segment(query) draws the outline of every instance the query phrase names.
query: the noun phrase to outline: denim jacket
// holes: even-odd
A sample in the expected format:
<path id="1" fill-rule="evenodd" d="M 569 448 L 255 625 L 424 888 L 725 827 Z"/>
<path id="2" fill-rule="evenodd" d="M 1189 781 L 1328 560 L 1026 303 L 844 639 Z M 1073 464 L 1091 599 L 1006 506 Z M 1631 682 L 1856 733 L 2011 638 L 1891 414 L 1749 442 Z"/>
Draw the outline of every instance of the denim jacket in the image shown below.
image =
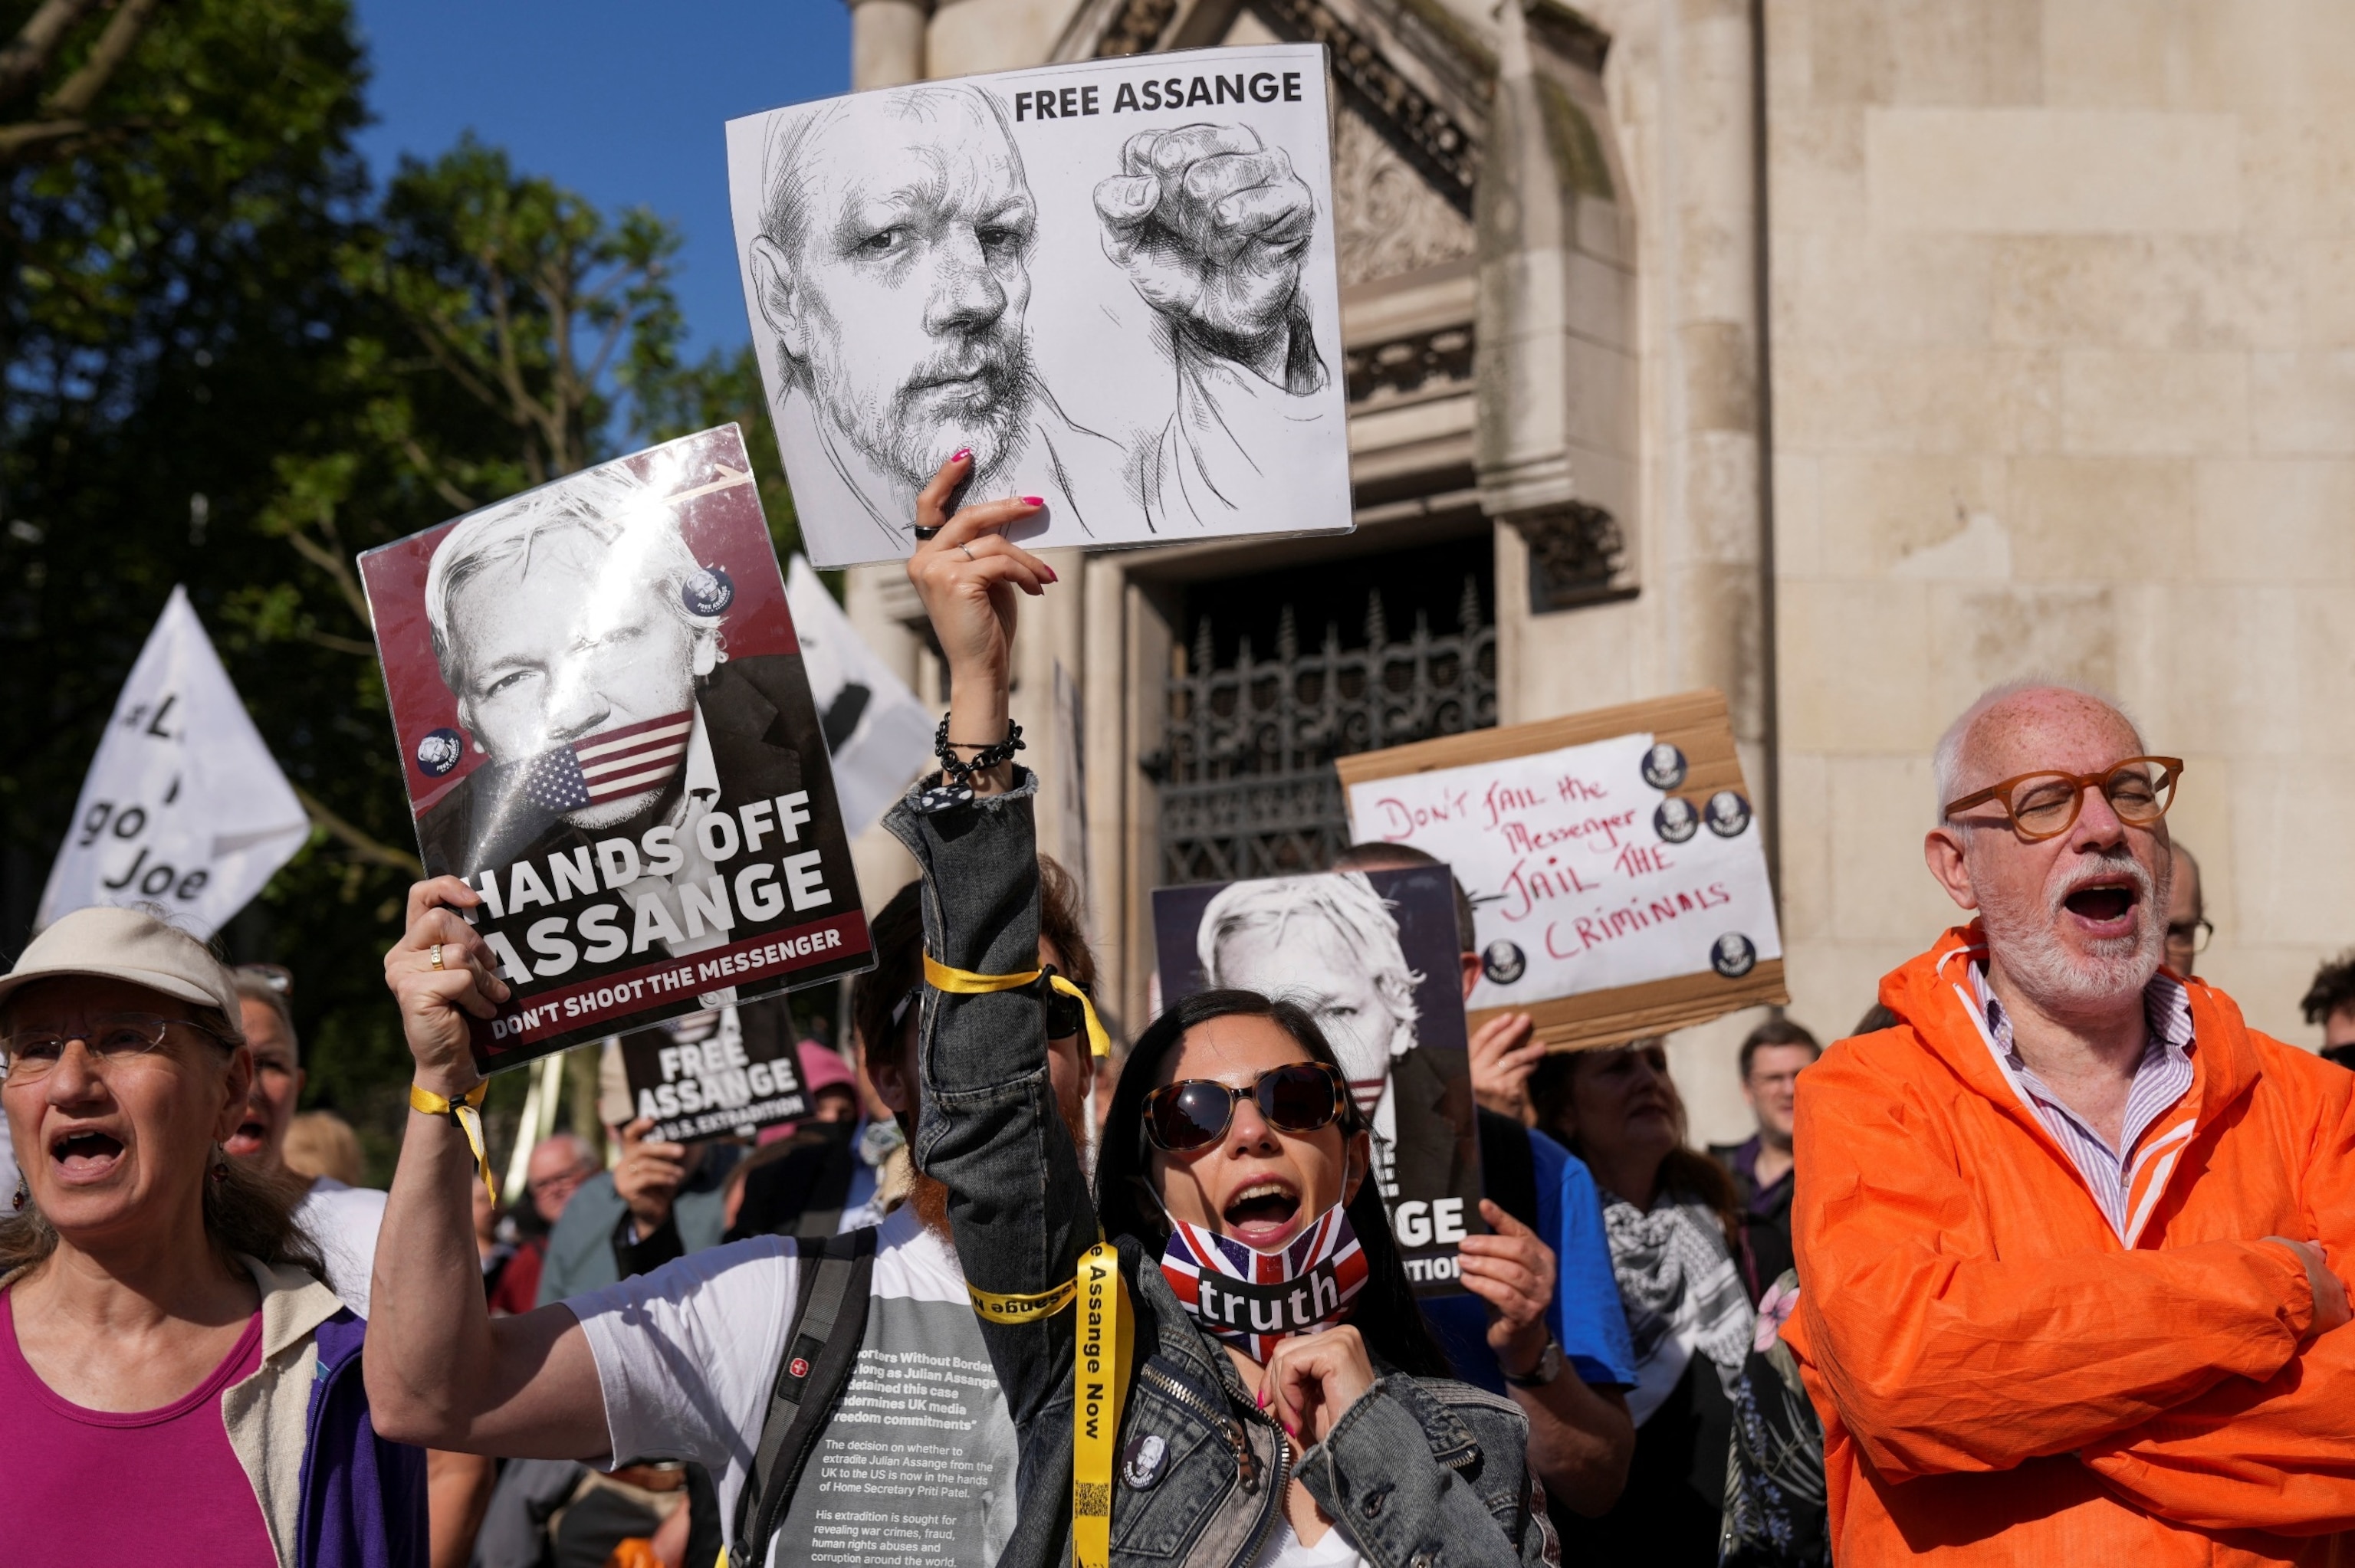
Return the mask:
<path id="1" fill-rule="evenodd" d="M 921 1028 L 922 1112 L 914 1154 L 921 1168 L 947 1185 L 954 1237 L 968 1282 L 986 1292 L 1031 1295 L 1070 1281 L 1099 1229 L 1082 1160 L 1058 1115 L 1048 1069 L 1041 1001 L 1033 990 L 962 996 L 926 990 Z M 1295 1472 L 1279 1428 L 1254 1406 L 1222 1348 L 1192 1323 L 1143 1243 L 1115 1237 L 1135 1317 L 1133 1373 L 1124 1401 L 1112 1512 L 1112 1560 L 1124 1568 L 1250 1568 L 1279 1525 L 1285 1484 Z M 1455 1381 L 1418 1379 L 1390 1371 L 1296 1464 L 1297 1478 L 1372 1568 L 1555 1563 L 1558 1552 L 1541 1493 L 1526 1466 L 1527 1420 L 1513 1404 Z M 928 815 L 903 800 L 885 820 L 921 865 L 926 950 L 949 967 L 994 975 L 1037 968 L 1038 876 L 1032 811 L 1036 778 L 1018 768 L 1014 790 Z M 999 1568 L 1044 1568 L 1070 1562 L 1075 1322 L 1068 1310 L 1040 1322 L 981 1326 L 1020 1438 L 1018 1524 Z"/>

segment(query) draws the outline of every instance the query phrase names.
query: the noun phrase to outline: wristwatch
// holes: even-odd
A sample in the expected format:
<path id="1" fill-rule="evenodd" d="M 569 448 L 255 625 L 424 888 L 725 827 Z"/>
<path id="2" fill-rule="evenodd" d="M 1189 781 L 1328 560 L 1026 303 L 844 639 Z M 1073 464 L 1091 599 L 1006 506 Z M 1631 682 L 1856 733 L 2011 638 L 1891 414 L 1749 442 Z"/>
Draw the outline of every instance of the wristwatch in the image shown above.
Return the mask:
<path id="1" fill-rule="evenodd" d="M 1532 1371 L 1525 1375 L 1516 1375 L 1508 1372 L 1503 1372 L 1504 1380 L 1508 1385 L 1523 1388 L 1540 1388 L 1550 1384 L 1562 1373 L 1567 1361 L 1559 1341 L 1550 1338 Z"/>

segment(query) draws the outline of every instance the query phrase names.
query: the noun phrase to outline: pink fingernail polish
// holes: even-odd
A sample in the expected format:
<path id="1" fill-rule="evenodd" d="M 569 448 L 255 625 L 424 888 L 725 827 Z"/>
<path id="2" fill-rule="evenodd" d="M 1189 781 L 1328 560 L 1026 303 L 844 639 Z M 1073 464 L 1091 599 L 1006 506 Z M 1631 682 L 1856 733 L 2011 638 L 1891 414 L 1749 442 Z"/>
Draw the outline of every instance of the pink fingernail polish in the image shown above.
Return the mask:
<path id="1" fill-rule="evenodd" d="M 1059 582 L 1059 577 L 1050 567 L 1042 567 L 1043 579 L 1050 583 Z"/>
<path id="2" fill-rule="evenodd" d="M 1026 496 L 1021 498 L 1025 504 L 1035 507 L 1042 507 L 1046 504 L 1045 498 L 1039 496 Z"/>
<path id="3" fill-rule="evenodd" d="M 956 462 L 967 461 L 973 456 L 969 448 L 960 448 L 951 455 L 950 462 Z"/>

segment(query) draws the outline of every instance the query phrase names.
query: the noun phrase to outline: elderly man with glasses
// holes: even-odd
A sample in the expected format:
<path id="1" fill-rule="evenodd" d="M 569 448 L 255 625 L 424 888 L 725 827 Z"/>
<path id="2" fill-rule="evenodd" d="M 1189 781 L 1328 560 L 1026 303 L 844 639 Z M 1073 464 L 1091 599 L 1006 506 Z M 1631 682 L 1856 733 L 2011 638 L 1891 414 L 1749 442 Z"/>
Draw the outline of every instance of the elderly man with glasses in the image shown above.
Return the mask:
<path id="1" fill-rule="evenodd" d="M 2162 967 L 2173 857 L 2165 822 L 2183 764 L 2154 755 L 2113 703 L 2065 685 L 2026 683 L 1992 690 L 1955 723 L 1936 751 L 1938 818 L 1924 844 L 1930 871 L 1957 905 L 1978 915 L 1881 982 L 1895 1027 L 1837 1044 L 1799 1080 L 1796 1135 L 1796 1263 L 1806 1288 L 1787 1333 L 1824 1424 L 1833 1556 L 1849 1568 L 1934 1555 L 1955 1563 L 2269 1563 L 2327 1559 L 2332 1532 L 2355 1527 L 2355 1342 L 2343 1277 L 2355 1264 L 2355 1077 L 2253 1030 L 2222 992 Z"/>

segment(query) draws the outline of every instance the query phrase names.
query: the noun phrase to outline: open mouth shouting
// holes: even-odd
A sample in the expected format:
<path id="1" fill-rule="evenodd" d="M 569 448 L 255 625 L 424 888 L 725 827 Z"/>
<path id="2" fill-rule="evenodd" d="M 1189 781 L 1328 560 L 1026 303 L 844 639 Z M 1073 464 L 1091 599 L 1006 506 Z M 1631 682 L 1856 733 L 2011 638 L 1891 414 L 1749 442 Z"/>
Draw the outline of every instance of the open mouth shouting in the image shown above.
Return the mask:
<path id="1" fill-rule="evenodd" d="M 260 1116 L 250 1114 L 222 1144 L 223 1152 L 233 1158 L 245 1159 L 259 1155 L 267 1145 L 268 1125 Z"/>
<path id="2" fill-rule="evenodd" d="M 69 1128 L 51 1133 L 47 1146 L 54 1175 L 67 1185 L 89 1185 L 104 1181 L 121 1169 L 125 1147 L 117 1136 L 96 1127 Z"/>
<path id="3" fill-rule="evenodd" d="M 2063 894 L 2060 907 L 2085 937 L 2098 940 L 2126 938 L 2136 935 L 2144 890 L 2130 874 L 2113 872 L 2091 877 Z"/>
<path id="4" fill-rule="evenodd" d="M 1298 1190 L 1289 1180 L 1269 1176 L 1251 1180 L 1236 1191 L 1221 1211 L 1227 1234 L 1257 1251 L 1272 1251 L 1284 1245 L 1293 1234 L 1301 1206 Z"/>

